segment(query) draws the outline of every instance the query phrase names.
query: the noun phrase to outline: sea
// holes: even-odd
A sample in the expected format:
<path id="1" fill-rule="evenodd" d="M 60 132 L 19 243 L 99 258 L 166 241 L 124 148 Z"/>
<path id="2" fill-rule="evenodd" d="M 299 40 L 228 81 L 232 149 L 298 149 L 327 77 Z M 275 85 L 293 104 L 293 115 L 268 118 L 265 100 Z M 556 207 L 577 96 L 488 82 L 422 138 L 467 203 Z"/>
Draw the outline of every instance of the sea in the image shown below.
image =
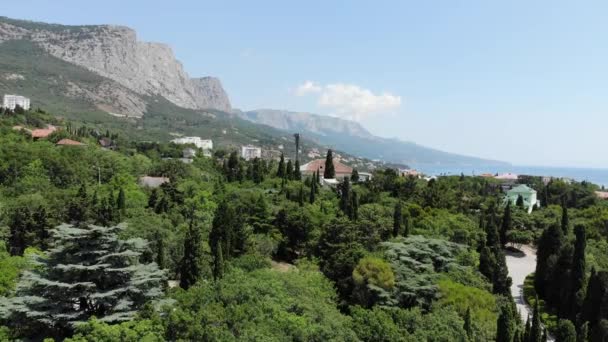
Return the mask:
<path id="1" fill-rule="evenodd" d="M 423 165 L 413 165 L 412 167 L 428 175 L 432 175 L 436 176 L 443 175 L 479 175 L 485 173 L 497 174 L 508 173 L 508 172 L 520 175 L 563 177 L 573 179 L 577 181 L 587 181 L 608 188 L 608 169 L 594 168 L 553 167 L 535 166 L 520 166 L 514 165 L 498 166 L 494 165 L 488 166 L 442 166 L 425 164 Z"/>

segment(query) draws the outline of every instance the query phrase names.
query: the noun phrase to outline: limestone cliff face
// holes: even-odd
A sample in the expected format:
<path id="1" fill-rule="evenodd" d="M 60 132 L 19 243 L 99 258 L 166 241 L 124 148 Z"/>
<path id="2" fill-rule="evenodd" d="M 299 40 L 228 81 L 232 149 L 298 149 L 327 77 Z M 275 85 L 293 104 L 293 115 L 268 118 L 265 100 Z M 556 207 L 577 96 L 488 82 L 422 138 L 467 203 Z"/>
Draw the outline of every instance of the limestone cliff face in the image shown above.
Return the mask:
<path id="1" fill-rule="evenodd" d="M 4 21 L 0 17 L 0 42 L 15 39 L 27 39 L 35 42 L 52 55 L 66 61 L 83 67 L 116 82 L 122 86 L 140 95 L 161 96 L 181 107 L 193 109 L 203 109 L 210 108 L 228 111 L 231 107 L 228 97 L 218 80 L 210 77 L 191 79 L 185 71 L 181 63 L 177 61 L 170 47 L 164 44 L 137 41 L 135 30 L 126 27 L 105 25 L 99 26 L 67 26 L 15 21 L 17 20 Z"/>
<path id="2" fill-rule="evenodd" d="M 204 77 L 200 78 L 193 78 L 191 81 L 194 87 L 194 96 L 197 101 L 198 106 L 202 108 L 213 108 L 229 112 L 231 108 L 230 102 L 227 93 L 225 92 L 219 79 L 214 77 Z"/>

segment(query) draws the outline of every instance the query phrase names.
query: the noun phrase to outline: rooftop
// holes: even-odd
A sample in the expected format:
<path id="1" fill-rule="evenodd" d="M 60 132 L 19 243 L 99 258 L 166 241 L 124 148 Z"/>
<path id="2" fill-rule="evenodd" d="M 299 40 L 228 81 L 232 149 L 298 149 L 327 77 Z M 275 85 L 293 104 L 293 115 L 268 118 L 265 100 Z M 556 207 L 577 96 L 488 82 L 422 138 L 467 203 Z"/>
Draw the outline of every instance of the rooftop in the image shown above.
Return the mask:
<path id="1" fill-rule="evenodd" d="M 536 193 L 536 190 L 533 189 L 527 186 L 522 184 L 515 187 L 508 191 L 506 192 L 509 193 Z"/>
<path id="2" fill-rule="evenodd" d="M 318 170 L 324 170 L 325 163 L 325 159 L 317 159 L 301 166 L 300 169 L 303 172 L 315 172 Z M 333 163 L 336 174 L 349 174 L 354 170 L 350 167 L 342 163 L 335 158 L 334 157 Z"/>
<path id="3" fill-rule="evenodd" d="M 72 146 L 84 146 L 84 144 L 80 142 L 73 140 L 65 138 L 57 142 L 56 145 L 63 146 L 67 145 Z"/>

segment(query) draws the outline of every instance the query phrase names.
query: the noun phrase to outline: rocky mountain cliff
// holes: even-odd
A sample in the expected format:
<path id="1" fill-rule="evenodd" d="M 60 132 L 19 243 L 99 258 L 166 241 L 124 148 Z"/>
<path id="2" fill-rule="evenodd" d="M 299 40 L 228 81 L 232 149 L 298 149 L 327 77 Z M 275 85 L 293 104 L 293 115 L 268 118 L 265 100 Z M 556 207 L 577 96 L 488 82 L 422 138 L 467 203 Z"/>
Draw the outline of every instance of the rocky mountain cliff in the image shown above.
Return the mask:
<path id="1" fill-rule="evenodd" d="M 0 43 L 10 40 L 28 40 L 34 42 L 51 55 L 63 60 L 83 67 L 99 75 L 114 81 L 123 87 L 137 94 L 145 96 L 161 96 L 178 106 L 190 109 L 215 109 L 229 112 L 231 105 L 227 95 L 218 79 L 209 77 L 191 79 L 185 71 L 181 63 L 177 61 L 170 47 L 163 44 L 138 41 L 134 30 L 126 27 L 105 25 L 97 26 L 66 26 L 0 18 Z M 113 97 L 133 102 L 128 96 L 119 96 L 114 91 Z M 123 113 L 133 116 L 144 115 L 140 109 L 138 113 Z M 122 107 L 134 109 L 142 108 L 126 105 Z M 99 98 L 105 94 L 93 94 Z"/>

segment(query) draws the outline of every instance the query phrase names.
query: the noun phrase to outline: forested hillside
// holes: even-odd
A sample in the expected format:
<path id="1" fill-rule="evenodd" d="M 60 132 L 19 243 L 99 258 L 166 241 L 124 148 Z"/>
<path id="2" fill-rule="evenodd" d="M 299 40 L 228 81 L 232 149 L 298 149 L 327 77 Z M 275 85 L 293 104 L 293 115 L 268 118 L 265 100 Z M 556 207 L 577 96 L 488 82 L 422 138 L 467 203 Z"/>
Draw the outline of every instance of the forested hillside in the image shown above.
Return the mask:
<path id="1" fill-rule="evenodd" d="M 118 131 L 104 131 L 82 122 L 69 122 L 43 111 L 1 112 L 0 128 L 0 340 L 139 341 L 540 341 L 550 333 L 562 341 L 604 341 L 608 333 L 608 203 L 595 198 L 596 185 L 555 180 L 546 185 L 537 177 L 519 179 L 537 190 L 542 204 L 529 215 L 522 205 L 504 205 L 501 183 L 491 178 L 456 176 L 427 180 L 401 176 L 393 169 L 377 169 L 369 181 L 346 177 L 335 187 L 325 185 L 320 176 L 303 176 L 290 162 L 256 159 L 245 161 L 229 148 L 215 150 L 211 157 L 196 156 L 189 164 L 181 160 L 183 146 L 141 141 Z M 519 319 L 511 294 L 505 252 L 523 244 L 538 244 L 539 269 L 534 280 L 539 300 L 531 293 L 531 301 L 537 308 L 527 325 Z M 46 139 L 36 140 L 15 125 L 30 129 L 54 123 L 61 128 Z M 139 182 L 141 176 L 161 177 L 157 187 Z M 65 138 L 84 144 L 55 144 Z M 564 295 L 568 302 L 553 300 Z M 100 148 L 99 139 L 109 143 Z"/>

